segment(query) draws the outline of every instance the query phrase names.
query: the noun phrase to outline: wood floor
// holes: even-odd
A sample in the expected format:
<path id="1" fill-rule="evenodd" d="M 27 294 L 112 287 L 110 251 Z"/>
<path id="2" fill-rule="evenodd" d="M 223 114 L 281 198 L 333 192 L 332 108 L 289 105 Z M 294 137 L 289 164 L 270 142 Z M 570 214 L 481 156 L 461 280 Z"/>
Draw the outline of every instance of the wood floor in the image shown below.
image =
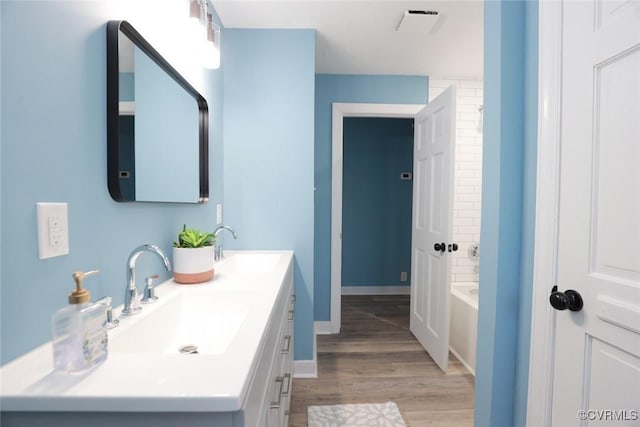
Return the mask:
<path id="1" fill-rule="evenodd" d="M 390 401 L 396 402 L 407 424 L 412 427 L 431 426 L 465 427 L 473 425 L 473 403 L 474 379 L 455 357 L 451 356 L 447 374 L 443 374 L 409 331 L 409 296 L 342 296 L 342 325 L 340 335 L 318 335 L 318 379 L 294 379 L 290 414 L 290 427 L 307 427 L 307 406 L 347 403 L 380 403 Z"/>

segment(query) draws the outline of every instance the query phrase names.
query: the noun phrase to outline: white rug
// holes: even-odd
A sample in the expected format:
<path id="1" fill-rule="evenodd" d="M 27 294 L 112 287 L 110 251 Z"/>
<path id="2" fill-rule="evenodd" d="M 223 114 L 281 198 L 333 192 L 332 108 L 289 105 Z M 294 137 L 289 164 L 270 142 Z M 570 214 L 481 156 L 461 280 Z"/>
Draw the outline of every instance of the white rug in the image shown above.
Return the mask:
<path id="1" fill-rule="evenodd" d="M 348 404 L 317 406 L 312 406 L 308 407 L 308 427 L 340 427 L 363 426 L 406 427 L 406 425 L 400 413 L 396 404 L 391 402 L 376 404 Z"/>

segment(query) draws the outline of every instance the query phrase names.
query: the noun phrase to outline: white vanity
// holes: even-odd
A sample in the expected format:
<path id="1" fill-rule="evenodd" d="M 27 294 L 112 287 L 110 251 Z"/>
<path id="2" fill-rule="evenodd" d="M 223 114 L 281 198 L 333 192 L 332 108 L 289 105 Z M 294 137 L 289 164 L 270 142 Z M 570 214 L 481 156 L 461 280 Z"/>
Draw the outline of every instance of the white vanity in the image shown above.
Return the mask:
<path id="1" fill-rule="evenodd" d="M 109 355 L 106 362 L 85 374 L 64 374 L 52 370 L 51 342 L 46 344 L 0 368 L 1 387 L 0 402 L 2 425 L 34 427 L 104 425 L 131 426 L 216 426 L 278 427 L 287 425 L 292 385 L 294 336 L 293 321 L 295 298 L 293 291 L 293 251 L 239 251 L 226 253 L 227 257 L 215 267 L 215 276 L 211 282 L 197 285 L 178 285 L 170 281 L 156 288 L 158 302 L 144 306 L 141 315 L 120 318 L 120 326 L 109 331 Z"/>

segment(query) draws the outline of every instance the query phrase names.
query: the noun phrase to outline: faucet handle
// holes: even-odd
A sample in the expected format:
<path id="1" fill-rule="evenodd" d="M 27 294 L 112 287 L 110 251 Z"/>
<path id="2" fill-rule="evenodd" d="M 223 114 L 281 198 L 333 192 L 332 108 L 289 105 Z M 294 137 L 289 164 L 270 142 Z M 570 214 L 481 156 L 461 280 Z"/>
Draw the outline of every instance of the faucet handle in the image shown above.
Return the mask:
<path id="1" fill-rule="evenodd" d="M 112 303 L 112 297 L 106 296 L 96 302 L 104 305 L 106 310 L 106 327 L 109 329 L 113 329 L 119 325 L 119 320 L 113 318 Z"/>
<path id="2" fill-rule="evenodd" d="M 143 298 L 141 299 L 141 303 L 147 304 L 157 302 L 158 298 L 155 294 L 155 289 L 153 284 L 153 280 L 159 277 L 158 273 L 153 275 L 145 279 L 145 286 L 143 294 Z"/>

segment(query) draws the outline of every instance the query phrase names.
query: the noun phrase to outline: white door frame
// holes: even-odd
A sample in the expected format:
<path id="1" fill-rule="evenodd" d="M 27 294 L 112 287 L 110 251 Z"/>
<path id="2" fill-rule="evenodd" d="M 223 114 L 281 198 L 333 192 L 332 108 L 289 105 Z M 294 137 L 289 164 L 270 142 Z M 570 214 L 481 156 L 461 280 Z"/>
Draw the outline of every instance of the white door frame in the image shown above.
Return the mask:
<path id="1" fill-rule="evenodd" d="M 535 234 L 530 351 L 527 411 L 527 426 L 551 426 L 551 420 L 553 372 L 555 350 L 555 325 L 553 311 L 548 301 L 552 286 L 556 282 L 559 193 L 560 137 L 562 42 L 562 2 L 539 2 L 538 126 Z"/>
<path id="2" fill-rule="evenodd" d="M 332 190 L 331 225 L 331 309 L 329 326 L 324 322 L 315 322 L 323 326 L 318 328 L 317 333 L 339 333 L 341 322 L 342 244 L 341 240 L 342 222 L 342 191 L 343 169 L 343 117 L 373 117 L 396 118 L 413 118 L 418 111 L 427 104 L 380 104 L 358 103 L 332 103 Z"/>

